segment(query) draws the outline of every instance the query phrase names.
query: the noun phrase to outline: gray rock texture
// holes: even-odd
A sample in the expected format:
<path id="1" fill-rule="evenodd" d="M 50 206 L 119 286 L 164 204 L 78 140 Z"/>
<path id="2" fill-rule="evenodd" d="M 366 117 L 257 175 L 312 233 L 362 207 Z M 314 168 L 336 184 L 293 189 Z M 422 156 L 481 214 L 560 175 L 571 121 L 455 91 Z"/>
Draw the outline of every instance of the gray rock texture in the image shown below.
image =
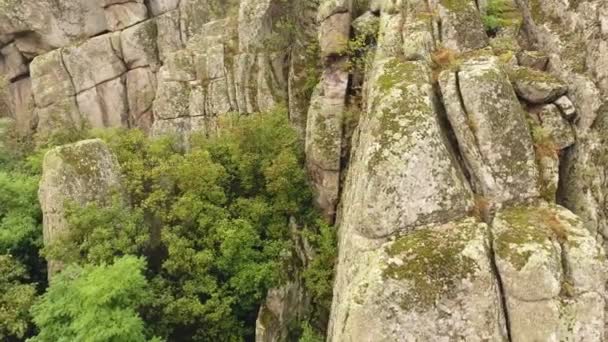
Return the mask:
<path id="1" fill-rule="evenodd" d="M 606 283 L 608 275 L 604 250 L 608 245 L 608 2 L 601 0 L 512 0 L 497 14 L 494 0 L 309 0 L 95 0 L 49 1 L 0 0 L 0 116 L 8 116 L 17 134 L 38 141 L 67 128 L 138 127 L 153 136 L 175 133 L 186 148 L 194 132 L 219 135 L 221 115 L 263 112 L 284 106 L 301 141 L 315 201 L 325 219 L 338 228 L 339 249 L 327 341 L 606 341 Z M 46 156 L 40 197 L 44 212 L 46 244 L 65 231 L 64 206 L 66 199 L 82 203 L 108 199 L 111 188 L 119 185 L 115 160 L 101 141 L 87 141 L 54 149 Z M 257 341 L 287 341 L 290 321 L 302 318 L 307 297 L 298 272 L 289 282 L 270 291 L 259 311 L 256 327 Z M 500 18 L 498 27 L 492 28 L 491 16 Z M 51 261 L 51 274 L 61 267 Z"/>
<path id="2" fill-rule="evenodd" d="M 95 139 L 80 142 L 55 148 L 46 153 L 43 164 L 43 174 L 40 182 L 39 195 L 44 220 L 43 227 L 44 245 L 50 245 L 59 240 L 61 236 L 67 233 L 69 228 L 66 221 L 66 206 L 71 205 L 83 206 L 89 203 L 109 204 L 113 194 L 120 192 L 120 173 L 116 159 L 107 146 L 101 140 Z M 48 267 L 49 279 L 63 267 L 59 262 L 48 260 Z"/>

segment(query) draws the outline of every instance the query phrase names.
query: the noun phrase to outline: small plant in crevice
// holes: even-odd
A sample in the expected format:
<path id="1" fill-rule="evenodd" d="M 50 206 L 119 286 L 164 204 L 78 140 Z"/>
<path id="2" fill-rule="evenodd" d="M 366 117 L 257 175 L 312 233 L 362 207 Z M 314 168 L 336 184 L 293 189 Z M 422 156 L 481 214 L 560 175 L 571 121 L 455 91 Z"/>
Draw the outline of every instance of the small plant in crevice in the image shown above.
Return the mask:
<path id="1" fill-rule="evenodd" d="M 541 158 L 544 157 L 548 157 L 556 159 L 559 157 L 560 150 L 554 140 L 550 133 L 544 128 L 539 125 L 532 126 L 532 134 L 534 142 L 534 146 L 536 151 L 537 157 Z"/>
<path id="2" fill-rule="evenodd" d="M 378 31 L 379 21 L 373 21 L 360 28 L 362 32 L 357 32 L 348 40 L 346 50 L 343 54 L 349 57 L 349 61 L 347 67 L 349 72 L 363 72 L 370 67 L 373 57 L 373 51 L 376 44 L 376 35 Z"/>
<path id="3" fill-rule="evenodd" d="M 520 14 L 513 0 L 490 0 L 488 3 L 486 13 L 482 18 L 486 31 L 491 36 L 495 36 L 503 28 L 511 26 L 516 26 L 520 24 L 522 19 Z"/>

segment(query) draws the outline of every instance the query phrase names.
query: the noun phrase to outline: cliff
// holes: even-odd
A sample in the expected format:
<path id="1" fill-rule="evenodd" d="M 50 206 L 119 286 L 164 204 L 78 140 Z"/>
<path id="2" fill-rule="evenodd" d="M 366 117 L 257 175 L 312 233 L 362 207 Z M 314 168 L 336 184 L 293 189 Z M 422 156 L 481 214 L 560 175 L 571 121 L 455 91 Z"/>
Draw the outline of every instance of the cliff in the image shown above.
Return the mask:
<path id="1" fill-rule="evenodd" d="M 138 127 L 154 135 L 177 132 L 185 143 L 193 130 L 215 135 L 218 118 L 229 112 L 254 113 L 285 104 L 291 121 L 305 143 L 306 165 L 316 193 L 316 202 L 327 220 L 338 226 L 339 251 L 328 341 L 603 341 L 608 337 L 606 292 L 608 235 L 607 178 L 608 143 L 608 3 L 601 0 L 333 0 L 307 1 L 265 0 L 110 0 L 40 1 L 0 0 L 0 92 L 0 107 L 6 106 L 20 134 L 40 139 L 58 129 L 68 127 Z M 271 292 L 267 305 L 276 317 L 288 316 L 288 306 L 299 307 L 297 284 Z M 258 320 L 258 340 L 275 341 L 286 339 L 280 318 L 270 322 Z"/>

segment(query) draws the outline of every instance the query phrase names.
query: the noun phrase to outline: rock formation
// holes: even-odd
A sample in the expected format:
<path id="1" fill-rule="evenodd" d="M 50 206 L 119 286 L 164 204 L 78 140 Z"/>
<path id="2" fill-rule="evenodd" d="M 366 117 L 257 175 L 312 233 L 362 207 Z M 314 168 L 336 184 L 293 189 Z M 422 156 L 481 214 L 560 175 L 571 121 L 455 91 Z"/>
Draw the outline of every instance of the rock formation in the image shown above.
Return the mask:
<path id="1" fill-rule="evenodd" d="M 261 0 L 111 0 L 38 1 L 0 0 L 0 110 L 6 106 L 20 134 L 42 137 L 64 127 L 138 127 L 154 135 L 177 132 L 186 140 L 194 130 L 213 135 L 219 130 L 217 117 L 229 112 L 253 113 L 284 104 L 305 145 L 307 168 L 323 215 L 338 227 L 339 253 L 327 341 L 604 341 L 608 336 L 605 286 L 608 276 L 605 250 L 608 246 L 608 175 L 608 2 L 600 0 L 506 0 L 511 12 L 498 30 L 484 28 L 494 0 L 329 0 L 307 1 Z M 47 155 L 41 197 L 45 214 L 45 240 L 50 241 L 61 224 L 61 199 L 91 200 L 85 186 L 92 178 L 106 188 L 117 183 L 112 159 L 100 142 L 85 142 L 55 150 Z M 297 280 L 271 292 L 259 315 L 257 337 L 258 341 L 284 341 L 292 307 L 299 307 L 304 300 Z M 96 177 L 82 178 L 80 167 L 95 167 Z M 86 158 L 66 159 L 69 151 L 86 153 Z"/>
<path id="2" fill-rule="evenodd" d="M 67 233 L 66 206 L 73 205 L 83 206 L 89 203 L 110 204 L 113 196 L 120 194 L 120 173 L 116 159 L 104 142 L 97 138 L 55 148 L 46 153 L 43 163 L 43 174 L 40 182 L 39 193 L 39 198 L 42 208 L 44 225 L 43 234 L 45 245 L 49 245 L 58 240 Z M 50 277 L 62 268 L 58 262 L 49 260 L 48 272 Z"/>

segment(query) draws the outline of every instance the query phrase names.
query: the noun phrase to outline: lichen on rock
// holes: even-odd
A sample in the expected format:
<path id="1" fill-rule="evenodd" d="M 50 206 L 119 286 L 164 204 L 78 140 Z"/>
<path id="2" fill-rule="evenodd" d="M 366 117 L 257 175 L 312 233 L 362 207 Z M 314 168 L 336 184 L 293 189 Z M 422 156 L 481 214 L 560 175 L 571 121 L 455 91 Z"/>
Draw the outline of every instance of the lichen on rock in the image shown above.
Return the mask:
<path id="1" fill-rule="evenodd" d="M 113 194 L 121 192 L 120 183 L 120 173 L 117 160 L 105 143 L 98 139 L 93 139 L 62 146 L 53 149 L 46 153 L 43 164 L 43 174 L 40 182 L 39 197 L 44 218 L 43 227 L 44 242 L 47 246 L 59 240 L 63 234 L 67 234 L 66 207 L 70 203 L 85 205 L 89 203 L 109 204 L 109 201 Z M 61 269 L 61 264 L 49 259 L 49 278 Z"/>

